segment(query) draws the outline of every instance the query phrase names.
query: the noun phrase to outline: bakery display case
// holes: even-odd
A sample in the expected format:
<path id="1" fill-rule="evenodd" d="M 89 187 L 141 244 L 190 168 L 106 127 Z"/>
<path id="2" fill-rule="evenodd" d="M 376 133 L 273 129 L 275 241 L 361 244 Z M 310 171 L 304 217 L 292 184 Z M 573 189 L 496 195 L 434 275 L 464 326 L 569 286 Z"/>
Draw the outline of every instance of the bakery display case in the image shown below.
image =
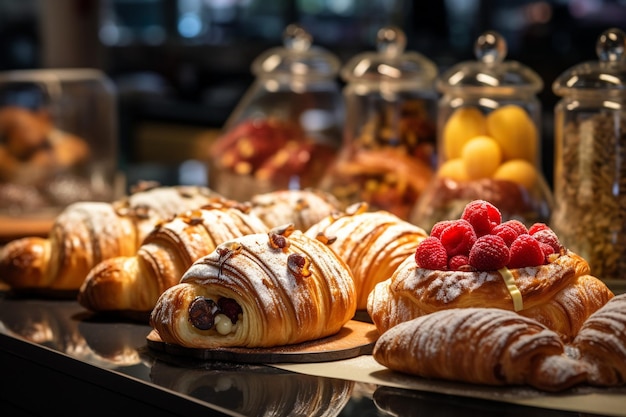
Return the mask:
<path id="1" fill-rule="evenodd" d="M 115 86 L 102 71 L 92 69 L 9 70 L 0 74 L 0 234 L 3 239 L 30 232 L 45 233 L 53 217 L 68 204 L 81 200 L 110 201 L 122 192 L 119 181 L 117 142 L 117 107 Z"/>

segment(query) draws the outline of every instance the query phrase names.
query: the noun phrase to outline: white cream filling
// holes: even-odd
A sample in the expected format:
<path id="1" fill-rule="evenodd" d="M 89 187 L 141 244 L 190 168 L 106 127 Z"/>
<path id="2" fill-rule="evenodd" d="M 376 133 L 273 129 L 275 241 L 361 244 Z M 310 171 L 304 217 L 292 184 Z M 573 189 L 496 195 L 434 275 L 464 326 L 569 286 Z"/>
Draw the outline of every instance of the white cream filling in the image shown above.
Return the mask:
<path id="1" fill-rule="evenodd" d="M 514 311 L 519 311 L 523 310 L 523 301 L 521 293 L 515 283 L 514 278 L 512 274 L 508 268 L 505 267 L 498 270 L 504 281 L 513 301 Z"/>

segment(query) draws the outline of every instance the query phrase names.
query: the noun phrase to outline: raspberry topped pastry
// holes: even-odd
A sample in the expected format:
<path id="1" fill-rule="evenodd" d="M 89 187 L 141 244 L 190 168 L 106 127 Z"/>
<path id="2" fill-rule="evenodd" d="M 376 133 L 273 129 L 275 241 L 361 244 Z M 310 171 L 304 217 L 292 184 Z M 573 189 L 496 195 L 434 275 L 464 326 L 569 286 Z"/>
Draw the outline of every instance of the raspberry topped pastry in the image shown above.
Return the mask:
<path id="1" fill-rule="evenodd" d="M 368 297 L 368 313 L 381 333 L 402 322 L 444 309 L 475 307 L 489 307 L 515 311 L 519 314 L 536 320 L 557 333 L 566 342 L 576 336 L 584 321 L 593 313 L 609 301 L 614 295 L 602 281 L 591 275 L 589 265 L 583 258 L 563 247 L 555 233 L 545 224 L 537 223 L 528 228 L 521 222 L 514 220 L 503 221 L 499 209 L 485 200 L 474 200 L 466 206 L 460 219 L 441 221 L 434 225 L 429 236 L 418 245 L 414 256 L 407 258 L 395 271 L 390 278 L 378 284 Z"/>

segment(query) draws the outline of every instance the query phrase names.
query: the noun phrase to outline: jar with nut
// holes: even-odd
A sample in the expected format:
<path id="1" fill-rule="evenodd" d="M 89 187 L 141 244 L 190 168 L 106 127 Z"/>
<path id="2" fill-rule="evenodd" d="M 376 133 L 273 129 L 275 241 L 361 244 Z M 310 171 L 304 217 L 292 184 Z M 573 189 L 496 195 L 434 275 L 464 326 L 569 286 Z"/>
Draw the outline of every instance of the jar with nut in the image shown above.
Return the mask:
<path id="1" fill-rule="evenodd" d="M 327 50 L 312 45 L 312 37 L 302 26 L 291 24 L 285 30 L 283 36 L 284 45 L 267 50 L 256 58 L 252 64 L 252 72 L 255 76 L 255 80 L 235 108 L 223 127 L 221 135 L 215 140 L 210 149 L 209 184 L 215 191 L 231 199 L 245 201 L 254 195 L 282 189 L 296 189 L 316 187 L 329 159 L 333 159 L 341 143 L 341 126 L 343 122 L 343 102 L 338 80 L 340 61 Z"/>
<path id="2" fill-rule="evenodd" d="M 555 80 L 552 87 L 555 94 L 561 97 L 555 108 L 555 160 L 554 183 L 555 206 L 551 221 L 551 225 L 565 245 L 585 258 L 588 262 L 594 275 L 604 280 L 626 282 L 626 35 L 620 29 L 608 29 L 598 38 L 596 49 L 599 60 L 584 62 L 567 70 Z"/>
<path id="3" fill-rule="evenodd" d="M 410 210 L 433 176 L 436 145 L 436 121 L 435 117 L 437 97 L 433 82 L 437 75 L 437 68 L 433 62 L 417 52 L 405 51 L 406 37 L 401 29 L 392 26 L 379 29 L 377 36 L 377 51 L 369 51 L 355 56 L 344 65 L 340 74 L 347 84 L 343 92 L 345 100 L 346 117 L 343 135 L 343 146 L 335 162 L 329 169 L 321 183 L 320 187 L 336 196 L 346 206 L 356 202 L 367 202 L 371 210 L 384 209 L 404 219 L 408 218 Z"/>
<path id="4" fill-rule="evenodd" d="M 549 220 L 553 203 L 551 191 L 545 180 L 540 167 L 541 142 L 540 135 L 541 105 L 536 95 L 544 87 L 541 78 L 532 70 L 516 61 L 506 60 L 507 46 L 503 37 L 495 31 L 488 31 L 477 37 L 474 50 L 477 60 L 459 63 L 440 75 L 436 84 L 442 95 L 438 104 L 438 162 L 435 177 L 412 211 L 409 220 L 429 230 L 437 221 L 460 217 L 463 209 L 470 201 L 479 199 L 488 201 L 500 208 L 504 220 L 516 219 L 528 225 Z"/>

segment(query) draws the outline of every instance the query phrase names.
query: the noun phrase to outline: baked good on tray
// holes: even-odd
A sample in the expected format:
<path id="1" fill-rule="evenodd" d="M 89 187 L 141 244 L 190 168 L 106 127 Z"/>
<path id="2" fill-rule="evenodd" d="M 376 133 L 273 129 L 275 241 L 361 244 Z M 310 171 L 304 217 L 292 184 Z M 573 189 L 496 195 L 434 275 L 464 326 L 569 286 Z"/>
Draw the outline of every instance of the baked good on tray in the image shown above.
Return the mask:
<path id="1" fill-rule="evenodd" d="M 578 332 L 585 320 L 612 298 L 613 294 L 603 282 L 590 274 L 589 266 L 583 258 L 563 247 L 554 232 L 544 223 L 536 223 L 528 228 L 519 221 L 511 220 L 501 223 L 501 215 L 496 207 L 484 200 L 475 200 L 467 205 L 460 219 L 439 222 L 433 226 L 429 237 L 421 241 L 413 256 L 406 258 L 389 279 L 377 285 L 368 297 L 368 313 L 381 333 L 402 322 L 444 309 L 475 307 L 493 307 L 515 311 L 520 315 L 535 319 L 560 335 L 565 342 L 570 341 Z"/>
<path id="2" fill-rule="evenodd" d="M 419 242 L 428 236 L 423 229 L 406 221 L 391 213 L 384 210 L 368 211 L 369 207 L 368 203 L 363 202 L 354 204 L 346 208 L 345 212 L 327 216 L 309 228 L 305 233 L 312 238 L 320 234 L 336 239 L 329 247 L 345 261 L 350 268 L 354 276 L 357 294 L 357 309 L 366 310 L 368 295 L 376 284 L 387 279 L 405 258 L 414 254 Z"/>
<path id="3" fill-rule="evenodd" d="M 427 378 L 442 379 L 489 385 L 530 385 L 543 390 L 556 391 L 565 389 L 582 382 L 587 378 L 584 364 L 566 356 L 564 344 L 558 335 L 535 320 L 517 314 L 511 311 L 494 308 L 455 308 L 435 312 L 399 324 L 381 335 L 373 350 L 373 359 L 390 369 Z"/>
<path id="4" fill-rule="evenodd" d="M 504 309 L 483 307 L 455 308 L 442 310 L 421 316 L 396 325 L 379 337 L 373 349 L 373 356 L 376 361 L 393 370 L 422 377 L 489 385 L 530 385 L 540 390 L 556 392 L 581 384 L 596 386 L 616 386 L 626 384 L 626 293 L 613 298 L 588 318 L 571 344 L 565 344 L 558 334 L 535 320 Z"/>
<path id="5" fill-rule="evenodd" d="M 626 384 L 626 293 L 616 296 L 587 319 L 572 343 L 573 347 L 577 350 L 581 360 L 588 365 L 588 380 L 592 385 L 607 386 Z"/>
<path id="6" fill-rule="evenodd" d="M 292 223 L 296 229 L 304 231 L 316 223 L 335 212 L 340 210 L 340 204 L 333 195 L 316 189 L 283 189 L 265 193 L 255 194 L 250 199 L 251 213 L 259 217 L 270 228 L 277 227 L 287 224 Z"/>
<path id="7" fill-rule="evenodd" d="M 34 291 L 44 294 L 71 294 L 75 296 L 90 269 L 102 260 L 117 256 L 128 256 L 133 255 L 147 234 L 151 231 L 158 220 L 168 218 L 181 211 L 198 207 L 220 197 L 207 188 L 190 186 L 163 187 L 146 185 L 127 196 L 111 203 L 101 202 L 80 202 L 69 205 L 57 217 L 47 238 L 39 237 L 26 237 L 11 241 L 0 250 L 0 279 L 17 291 Z"/>
<path id="8" fill-rule="evenodd" d="M 356 310 L 355 286 L 350 270 L 344 262 L 327 246 L 327 242 L 308 237 L 291 225 L 273 229 L 268 233 L 246 235 L 221 244 L 210 254 L 197 260 L 183 276 L 180 283 L 166 290 L 159 298 L 151 314 L 150 323 L 162 341 L 186 347 L 207 349 L 221 347 L 274 347 L 314 340 L 335 334 L 353 317 Z"/>
<path id="9" fill-rule="evenodd" d="M 250 206 L 226 200 L 217 200 L 199 208 L 183 212 L 170 219 L 158 222 L 142 243 L 134 255 L 109 258 L 99 263 L 90 271 L 78 292 L 78 300 L 80 304 L 91 311 L 103 313 L 116 313 L 136 318 L 141 317 L 145 320 L 163 291 L 179 282 L 182 275 L 197 259 L 212 252 L 220 243 L 247 234 L 267 232 L 268 228 L 260 219 L 250 213 Z"/>

